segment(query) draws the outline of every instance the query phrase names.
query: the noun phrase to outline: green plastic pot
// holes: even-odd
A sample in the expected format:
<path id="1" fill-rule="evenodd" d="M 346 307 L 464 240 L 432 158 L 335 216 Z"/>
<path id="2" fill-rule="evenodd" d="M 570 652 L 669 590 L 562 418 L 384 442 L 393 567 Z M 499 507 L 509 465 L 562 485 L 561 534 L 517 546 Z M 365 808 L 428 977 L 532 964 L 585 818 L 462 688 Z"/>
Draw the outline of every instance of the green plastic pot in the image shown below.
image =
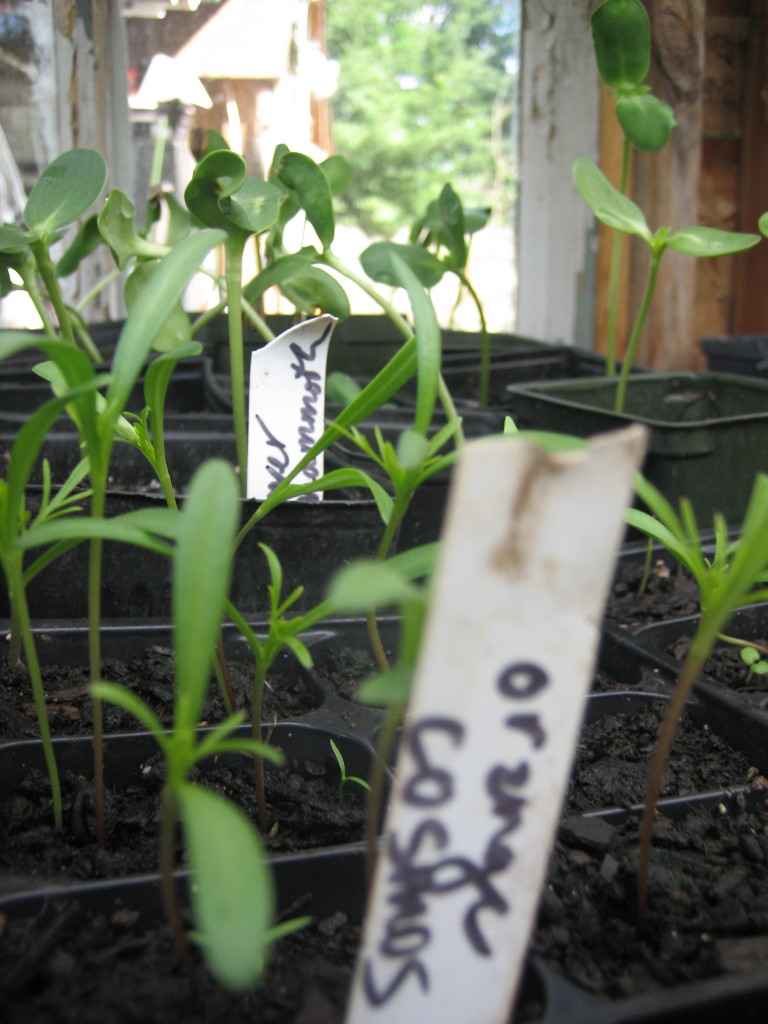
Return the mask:
<path id="1" fill-rule="evenodd" d="M 519 429 L 547 430 L 585 437 L 621 428 L 632 422 L 641 422 L 650 428 L 649 446 L 641 472 L 673 503 L 686 496 L 692 503 L 701 526 L 709 525 L 716 510 L 722 513 L 730 523 L 741 523 L 757 471 L 768 472 L 768 381 L 714 373 L 648 373 L 629 380 L 624 414 L 612 411 L 617 378 L 563 380 L 509 387 L 508 408 Z"/>

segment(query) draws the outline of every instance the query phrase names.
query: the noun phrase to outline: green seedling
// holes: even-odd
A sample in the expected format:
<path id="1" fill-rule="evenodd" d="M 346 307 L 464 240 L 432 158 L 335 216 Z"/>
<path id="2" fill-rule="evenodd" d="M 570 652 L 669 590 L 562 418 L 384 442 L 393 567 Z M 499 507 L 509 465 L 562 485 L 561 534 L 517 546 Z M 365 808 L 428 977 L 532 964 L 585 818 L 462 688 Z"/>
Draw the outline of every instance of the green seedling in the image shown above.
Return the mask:
<path id="1" fill-rule="evenodd" d="M 725 231 L 713 228 L 698 226 L 687 227 L 672 233 L 670 227 L 662 227 L 652 233 L 640 208 L 626 196 L 613 187 L 596 165 L 586 158 L 578 158 L 573 167 L 573 179 L 577 189 L 594 216 L 603 223 L 621 232 L 639 237 L 647 244 L 649 253 L 649 272 L 644 294 L 629 339 L 617 386 L 614 407 L 617 412 L 623 412 L 628 380 L 638 344 L 652 301 L 662 256 L 667 249 L 698 257 L 714 257 L 734 254 L 750 248 L 760 241 L 760 235 Z"/>
<path id="2" fill-rule="evenodd" d="M 331 749 L 340 771 L 340 781 L 338 791 L 339 801 L 342 802 L 344 787 L 349 783 L 354 783 L 369 792 L 371 791 L 371 786 L 367 781 L 357 776 L 347 774 L 345 761 L 343 755 L 334 740 L 330 739 L 329 741 Z"/>
<path id="3" fill-rule="evenodd" d="M 241 310 L 243 266 L 243 254 L 249 238 L 268 230 L 277 220 L 283 195 L 274 184 L 248 176 L 244 159 L 229 150 L 214 150 L 206 155 L 197 165 L 185 192 L 185 202 L 192 213 L 205 225 L 225 232 L 224 246 L 233 414 L 238 463 L 240 467 L 243 492 L 246 493 L 247 443 L 242 315 Z"/>
<path id="4" fill-rule="evenodd" d="M 410 241 L 407 245 L 390 242 L 378 242 L 367 248 L 361 256 L 361 263 L 368 276 L 380 283 L 395 285 L 400 283 L 392 274 L 390 254 L 395 253 L 409 266 L 425 288 L 432 288 L 448 273 L 453 273 L 459 280 L 460 288 L 457 305 L 461 295 L 461 289 L 466 289 L 474 302 L 480 321 L 480 383 L 478 399 L 482 407 L 488 405 L 490 371 L 490 342 L 483 305 L 467 274 L 471 235 L 487 224 L 491 213 L 489 208 L 464 209 L 460 198 L 450 184 L 445 184 L 437 200 L 430 203 L 424 216 L 417 220 L 410 231 Z"/>
<path id="5" fill-rule="evenodd" d="M 11 623 L 8 662 L 12 668 L 20 663 L 22 650 L 32 689 L 38 723 L 51 788 L 55 828 L 62 826 L 62 809 L 60 783 L 50 734 L 42 676 L 33 634 L 26 589 L 31 580 L 71 544 L 55 542 L 29 566 L 24 567 L 24 552 L 17 542 L 27 531 L 79 511 L 76 501 L 87 500 L 91 492 L 74 491 L 88 474 L 88 463 L 84 459 L 74 468 L 62 486 L 52 495 L 49 463 L 43 462 L 43 486 L 39 509 L 33 519 L 27 508 L 27 488 L 30 476 L 47 433 L 65 407 L 77 395 L 73 393 L 47 401 L 29 418 L 19 432 L 11 449 L 6 477 L 0 481 L 0 564 L 8 590 L 11 614 Z M 95 388 L 102 381 L 95 379 L 88 385 Z M 51 342 L 51 348 L 66 344 L 62 342 Z"/>
<path id="6" fill-rule="evenodd" d="M 396 555 L 386 561 L 360 560 L 349 565 L 336 574 L 329 586 L 328 599 L 335 610 L 341 612 L 375 614 L 378 609 L 396 607 L 400 614 L 400 632 L 397 664 L 379 672 L 362 683 L 355 696 L 362 703 L 386 708 L 386 715 L 377 744 L 377 753 L 371 775 L 366 827 L 367 862 L 370 878 L 375 864 L 377 831 L 382 812 L 386 777 L 386 766 L 393 749 L 396 736 L 408 699 L 417 662 L 428 603 L 428 584 L 417 585 L 414 580 L 432 577 L 439 544 L 431 544 Z"/>
<path id="7" fill-rule="evenodd" d="M 645 911 L 648 891 L 648 875 L 654 818 L 663 774 L 681 715 L 692 688 L 718 638 L 746 646 L 744 642 L 723 634 L 723 629 L 736 610 L 749 604 L 768 599 L 768 532 L 765 527 L 768 517 L 768 475 L 757 474 L 738 539 L 730 542 L 724 518 L 718 514 L 714 519 L 715 552 L 711 560 L 705 557 L 692 508 L 686 500 L 681 501 L 679 516 L 663 496 L 645 480 L 638 478 L 635 489 L 654 515 L 634 509 L 627 511 L 627 521 L 660 543 L 691 572 L 699 587 L 701 616 L 667 708 L 650 761 L 641 829 L 641 842 L 638 872 L 638 904 L 641 915 Z"/>
<path id="8" fill-rule="evenodd" d="M 644 83 L 650 69 L 651 43 L 650 21 L 644 5 L 638 0 L 605 0 L 591 15 L 591 28 L 595 55 L 600 80 L 611 89 L 615 102 L 615 113 L 624 136 L 618 188 L 623 195 L 627 193 L 633 148 L 645 152 L 656 152 L 665 145 L 676 122 L 671 108 L 653 95 Z M 606 374 L 612 377 L 616 368 L 616 343 L 619 282 L 624 235 L 616 230 L 613 241 L 610 275 L 606 346 Z"/>
<path id="9" fill-rule="evenodd" d="M 91 514 L 94 519 L 103 519 L 112 449 L 128 397 L 144 365 L 154 339 L 162 327 L 166 312 L 178 301 L 191 277 L 208 251 L 223 238 L 221 231 L 202 231 L 181 242 L 159 265 L 129 314 L 116 346 L 104 395 L 92 388 L 96 372 L 81 351 L 29 335 L 15 335 L 0 344 L 0 357 L 31 347 L 40 348 L 51 360 L 46 372 L 53 381 L 55 391 L 78 392 L 77 397 L 66 402 L 65 407 L 76 426 L 89 463 L 89 479 L 91 487 Z M 88 597 L 89 643 L 89 662 L 92 681 L 100 678 L 101 650 L 100 642 L 102 537 L 94 534 L 89 539 Z M 99 840 L 103 843 L 103 716 L 97 696 L 93 703 L 94 772 Z M 35 531 L 28 531 L 27 544 L 34 544 Z"/>
<path id="10" fill-rule="evenodd" d="M 251 711 L 252 736 L 255 742 L 260 738 L 263 709 L 263 692 L 269 670 L 283 649 L 289 649 L 303 668 L 310 668 L 312 664 L 311 653 L 299 637 L 330 614 L 331 608 L 327 601 L 302 614 L 290 617 L 286 614 L 303 593 L 303 587 L 296 587 L 286 598 L 282 597 L 283 573 L 278 557 L 266 544 L 259 543 L 267 561 L 270 575 L 268 633 L 263 639 L 258 636 L 231 602 L 227 602 L 227 613 L 243 635 L 254 656 L 255 668 L 252 686 Z M 264 768 L 262 755 L 255 753 L 254 759 L 256 794 L 260 829 L 267 833 L 267 813 L 264 789 Z"/>
<path id="11" fill-rule="evenodd" d="M 741 649 L 739 653 L 742 661 L 748 668 L 750 673 L 760 677 L 768 674 L 768 660 L 762 657 L 760 652 L 756 647 L 749 645 Z"/>
<path id="12" fill-rule="evenodd" d="M 270 927 L 275 908 L 272 881 L 258 832 L 237 807 L 188 780 L 192 767 L 209 758 L 233 752 L 255 754 L 280 763 L 280 754 L 265 744 L 234 734 L 243 721 L 242 714 L 231 715 L 203 737 L 198 736 L 197 728 L 228 591 L 231 569 L 231 549 L 239 514 L 238 484 L 231 465 L 212 459 L 195 474 L 182 512 L 175 516 L 172 594 L 176 686 L 173 726 L 167 733 L 152 711 L 132 690 L 107 682 L 93 683 L 92 692 L 101 700 L 109 700 L 133 714 L 155 736 L 167 764 L 160 843 L 160 861 L 165 909 L 178 947 L 193 977 L 187 941 L 176 905 L 174 883 L 174 836 L 177 819 L 181 815 L 192 875 L 192 898 L 198 937 L 211 970 L 222 983 L 235 990 L 249 990 L 260 976 L 273 935 Z"/>
<path id="13" fill-rule="evenodd" d="M 48 313 L 47 300 L 52 304 L 62 339 L 72 346 L 77 345 L 71 312 L 64 301 L 56 268 L 50 254 L 50 246 L 59 239 L 66 228 L 83 215 L 101 194 L 107 180 L 107 164 L 98 152 L 88 149 L 74 149 L 63 154 L 51 163 L 42 174 L 32 190 L 24 210 L 26 230 L 10 225 L 0 225 L 0 296 L 13 289 L 9 271 L 14 270 L 19 276 L 42 321 L 44 332 L 51 337 L 57 336 L 56 328 Z M 81 256 L 92 247 L 93 231 L 87 245 L 85 237 L 88 232 L 84 228 L 76 241 Z M 63 271 L 68 272 L 79 258 L 72 247 Z M 96 362 L 100 355 L 87 337 L 86 344 L 90 357 Z"/>

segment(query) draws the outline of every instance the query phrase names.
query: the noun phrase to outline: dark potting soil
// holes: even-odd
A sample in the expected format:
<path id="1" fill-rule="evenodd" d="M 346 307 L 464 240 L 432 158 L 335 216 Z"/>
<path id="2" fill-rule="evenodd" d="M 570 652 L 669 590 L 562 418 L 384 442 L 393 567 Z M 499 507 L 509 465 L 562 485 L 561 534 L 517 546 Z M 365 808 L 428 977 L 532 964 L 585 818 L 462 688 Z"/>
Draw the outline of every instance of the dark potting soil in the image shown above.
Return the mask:
<path id="1" fill-rule="evenodd" d="M 612 807 L 627 808 L 644 802 L 648 763 L 664 713 L 664 702 L 652 702 L 642 711 L 609 715 L 583 727 L 579 739 L 575 764 L 567 796 L 567 808 L 571 813 Z M 736 750 L 705 725 L 698 725 L 685 715 L 679 725 L 669 762 L 663 776 L 661 797 L 713 792 L 748 785 L 758 774 L 744 754 Z"/>
<path id="2" fill-rule="evenodd" d="M 48 777 L 33 771 L 13 793 L 0 799 L 0 892 L 30 885 L 30 876 L 49 882 L 113 877 L 156 872 L 158 859 L 158 838 L 164 763 L 158 754 L 141 766 L 141 780 L 127 788 L 107 790 L 104 850 L 96 843 L 93 783 L 68 771 L 62 776 L 64 828 L 54 830 Z M 284 853 L 348 843 L 363 839 L 366 806 L 363 791 L 350 782 L 339 797 L 339 772 L 330 750 L 326 763 L 293 762 L 281 770 L 267 769 L 265 776 L 268 817 L 267 847 L 270 853 Z M 258 815 L 253 783 L 253 768 L 251 759 L 235 755 L 223 762 L 196 769 L 190 777 L 239 805 L 254 822 Z M 178 862 L 184 864 L 183 851 L 180 846 Z"/>
<path id="3" fill-rule="evenodd" d="M 532 949 L 560 973 L 588 991 L 618 997 L 727 973 L 768 968 L 768 790 L 756 790 L 752 802 L 737 796 L 732 812 L 720 804 L 711 809 L 690 810 L 679 822 L 660 816 L 655 825 L 649 884 L 648 909 L 641 923 L 637 917 L 638 822 L 632 817 L 619 827 L 597 818 L 568 818 L 560 828 L 541 905 Z"/>
<path id="4" fill-rule="evenodd" d="M 164 925 L 133 933 L 131 926 L 135 916 L 128 907 L 112 915 L 89 915 L 78 902 L 63 905 L 40 935 L 25 920 L 0 922 L 0 1020 L 8 1024 L 178 1024 L 342 1024 L 362 929 L 338 911 L 274 943 L 263 980 L 253 993 L 241 996 L 221 989 L 201 965 L 197 971 L 198 993 L 193 995 L 168 932 Z M 543 1011 L 539 997 L 523 990 L 513 1020 L 517 1024 L 538 1019 Z M 290 916 L 302 914 L 299 905 Z"/>
<path id="5" fill-rule="evenodd" d="M 275 944 L 262 985 L 252 994 L 239 995 L 228 992 L 216 984 L 204 968 L 197 969 L 199 992 L 193 995 L 168 931 L 164 926 L 133 932 L 130 905 L 108 918 L 105 914 L 92 916 L 78 903 L 69 903 L 55 916 L 42 935 L 32 932 L 27 922 L 7 921 L 0 942 L 5 966 L 0 968 L 0 1018 L 6 1024 L 162 1024 L 294 1024 L 329 1024 L 340 1021 L 349 988 L 360 931 L 341 914 L 322 919 Z"/>
<path id="6" fill-rule="evenodd" d="M 731 688 L 745 692 L 759 692 L 768 690 L 768 677 L 752 672 L 740 657 L 740 646 L 729 644 L 717 644 L 705 665 L 705 674 Z M 690 634 L 684 634 L 667 646 L 666 653 L 681 662 L 687 654 L 691 638 Z M 768 647 L 768 639 L 759 637 L 749 637 L 750 641 L 764 648 Z"/>
<path id="7" fill-rule="evenodd" d="M 660 817 L 655 826 L 648 913 L 640 924 L 636 915 L 637 820 L 616 826 L 598 818 L 571 818 L 563 821 L 551 861 L 532 948 L 546 964 L 588 992 L 618 998 L 732 972 L 768 966 L 768 814 L 765 795 L 757 793 L 733 809 L 693 810 L 679 821 Z M 133 934 L 130 905 L 111 917 L 90 917 L 77 905 L 65 907 L 37 930 L 29 920 L 0 922 L 0 1019 L 9 1024 L 145 1024 L 244 1022 L 266 1024 L 341 1024 L 359 933 L 341 913 L 328 916 L 277 943 L 263 985 L 252 995 L 238 997 L 223 992 L 201 971 L 201 994 L 192 997 L 164 926 Z M 535 999 L 516 1021 L 539 1019 L 543 1011 Z"/>
<path id="8" fill-rule="evenodd" d="M 174 700 L 174 667 L 171 648 L 152 646 L 138 657 L 127 662 L 104 658 L 102 678 L 131 688 L 149 706 L 164 725 L 171 726 Z M 92 722 L 88 669 L 81 666 L 49 665 L 42 668 L 48 718 L 53 736 L 82 735 L 90 732 Z M 28 676 L 24 668 L 11 669 L 0 662 L 0 737 L 35 738 L 39 736 L 36 712 Z M 264 721 L 271 721 L 276 714 L 279 719 L 295 719 L 316 707 L 319 699 L 299 670 L 276 667 L 269 675 L 264 691 Z M 246 661 L 228 661 L 228 670 L 237 706 L 250 714 L 250 697 L 254 666 Z M 215 724 L 223 720 L 228 713 L 216 679 L 212 675 L 200 724 Z M 114 733 L 133 731 L 142 728 L 133 716 L 115 705 L 104 702 L 105 731 Z"/>
<path id="9" fill-rule="evenodd" d="M 698 588 L 691 576 L 677 566 L 670 567 L 663 559 L 653 560 L 646 585 L 642 585 L 644 570 L 642 558 L 620 562 L 610 589 L 605 611 L 606 621 L 623 628 L 630 628 L 649 624 L 667 619 L 697 614 L 699 610 Z"/>

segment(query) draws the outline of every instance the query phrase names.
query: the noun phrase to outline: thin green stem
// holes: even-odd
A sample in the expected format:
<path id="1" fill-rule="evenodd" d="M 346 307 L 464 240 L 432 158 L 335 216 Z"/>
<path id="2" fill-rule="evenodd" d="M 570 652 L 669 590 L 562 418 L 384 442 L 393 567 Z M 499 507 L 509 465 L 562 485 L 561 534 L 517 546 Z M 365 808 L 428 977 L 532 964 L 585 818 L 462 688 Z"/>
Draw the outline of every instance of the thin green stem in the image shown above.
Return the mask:
<path id="1" fill-rule="evenodd" d="M 227 306 L 233 419 L 242 493 L 247 495 L 247 420 L 246 415 L 244 361 L 242 316 L 241 311 L 243 238 L 229 236 L 225 243 Z"/>
<path id="2" fill-rule="evenodd" d="M 75 309 L 80 312 L 99 294 L 109 285 L 121 276 L 122 272 L 121 268 L 115 268 L 114 270 L 102 277 L 96 285 L 88 291 L 82 299 L 76 304 Z"/>
<path id="3" fill-rule="evenodd" d="M 612 249 L 609 284 L 609 296 L 606 341 L 606 375 L 613 376 L 616 371 L 616 353 L 617 319 L 620 277 L 622 257 L 625 236 L 623 232 L 614 229 Z M 631 157 L 631 144 L 625 135 L 623 147 L 619 189 L 624 195 L 627 191 Z"/>
<path id="4" fill-rule="evenodd" d="M 722 633 L 718 633 L 718 639 L 724 643 L 742 648 L 751 648 L 763 654 L 768 655 L 768 647 L 757 642 L 736 637 Z"/>
<path id="5" fill-rule="evenodd" d="M 35 258 L 38 270 L 46 289 L 49 298 L 54 308 L 62 337 L 66 342 L 74 346 L 77 344 L 69 314 L 64 301 L 56 274 L 45 241 L 41 239 L 30 242 L 30 248 Z"/>
<path id="6" fill-rule="evenodd" d="M 667 706 L 649 764 L 643 812 L 640 827 L 640 845 L 638 867 L 638 916 L 642 919 L 647 908 L 648 890 L 648 878 L 653 828 L 663 775 L 681 716 L 691 690 L 706 660 L 711 644 L 707 645 L 696 637 L 682 666 L 678 680 Z"/>
<path id="7" fill-rule="evenodd" d="M 482 407 L 487 407 L 489 400 L 490 368 L 490 339 L 482 303 L 478 294 L 464 272 L 459 270 L 456 272 L 464 286 L 468 291 L 476 307 L 480 321 L 481 328 L 480 335 L 480 367 L 479 402 Z"/>
<path id="8" fill-rule="evenodd" d="M 193 992 L 197 990 L 197 977 L 188 941 L 179 912 L 174 878 L 176 829 L 179 812 L 179 800 L 174 784 L 169 780 L 163 789 L 163 810 L 160 833 L 159 869 L 161 880 L 163 906 L 172 936 L 189 981 L 190 987 Z"/>
<path id="9" fill-rule="evenodd" d="M 266 676 L 266 666 L 258 660 L 252 688 L 251 734 L 254 741 L 260 742 L 262 738 L 261 733 L 261 719 L 263 703 L 263 692 Z M 261 755 L 253 754 L 254 768 L 254 781 L 257 806 L 257 814 L 259 827 L 262 834 L 266 834 L 268 826 L 264 779 L 264 760 Z"/>
<path id="10" fill-rule="evenodd" d="M 384 802 L 384 794 L 386 786 L 386 767 L 391 757 L 397 734 L 404 710 L 404 705 L 397 704 L 389 707 L 378 740 L 375 757 L 371 772 L 369 797 L 366 813 L 366 871 L 369 890 L 372 886 L 377 857 L 377 840 Z"/>
<path id="11" fill-rule="evenodd" d="M 642 301 L 632 330 L 624 357 L 615 395 L 614 410 L 620 413 L 624 411 L 627 386 L 630 373 L 636 352 L 639 340 L 643 330 L 653 298 L 657 276 L 664 247 L 651 247 L 648 279 Z"/>
<path id="12" fill-rule="evenodd" d="M 101 538 L 93 537 L 89 542 L 88 593 L 89 661 L 91 683 L 100 680 L 101 674 L 101 589 L 103 542 Z M 105 819 L 103 715 L 102 699 L 92 695 L 92 734 L 94 761 L 94 776 L 96 829 L 98 845 L 103 848 L 105 844 Z M 104 518 L 105 490 L 102 480 L 92 479 L 92 517 Z"/>
<path id="13" fill-rule="evenodd" d="M 45 333 L 51 336 L 56 336 L 57 332 L 49 316 L 46 308 L 45 299 L 37 281 L 36 264 L 30 260 L 25 260 L 19 271 L 24 287 L 41 319 L 43 329 Z"/>
<path id="14" fill-rule="evenodd" d="M 63 822 L 62 802 L 60 780 L 53 747 L 47 713 L 44 688 L 23 579 L 23 570 L 21 552 L 18 557 L 13 557 L 10 565 L 6 564 L 9 593 L 14 619 L 24 650 L 27 669 L 31 684 L 43 751 L 51 788 L 55 829 L 61 829 Z"/>

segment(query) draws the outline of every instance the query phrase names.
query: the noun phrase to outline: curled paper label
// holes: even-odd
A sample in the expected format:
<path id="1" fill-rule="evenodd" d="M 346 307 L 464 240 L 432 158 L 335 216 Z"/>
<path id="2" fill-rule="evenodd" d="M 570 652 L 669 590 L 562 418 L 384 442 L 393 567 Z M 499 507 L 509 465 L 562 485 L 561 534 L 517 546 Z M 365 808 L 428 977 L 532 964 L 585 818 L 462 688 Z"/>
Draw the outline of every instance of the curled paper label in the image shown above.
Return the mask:
<path id="1" fill-rule="evenodd" d="M 262 500 L 268 497 L 319 438 L 324 428 L 325 384 L 328 346 L 337 319 L 330 315 L 323 315 L 291 328 L 252 354 L 250 367 L 247 497 Z M 323 455 L 319 454 L 293 479 L 296 484 L 312 483 L 323 474 Z M 322 492 L 299 496 L 292 500 L 315 501 L 321 500 Z"/>

